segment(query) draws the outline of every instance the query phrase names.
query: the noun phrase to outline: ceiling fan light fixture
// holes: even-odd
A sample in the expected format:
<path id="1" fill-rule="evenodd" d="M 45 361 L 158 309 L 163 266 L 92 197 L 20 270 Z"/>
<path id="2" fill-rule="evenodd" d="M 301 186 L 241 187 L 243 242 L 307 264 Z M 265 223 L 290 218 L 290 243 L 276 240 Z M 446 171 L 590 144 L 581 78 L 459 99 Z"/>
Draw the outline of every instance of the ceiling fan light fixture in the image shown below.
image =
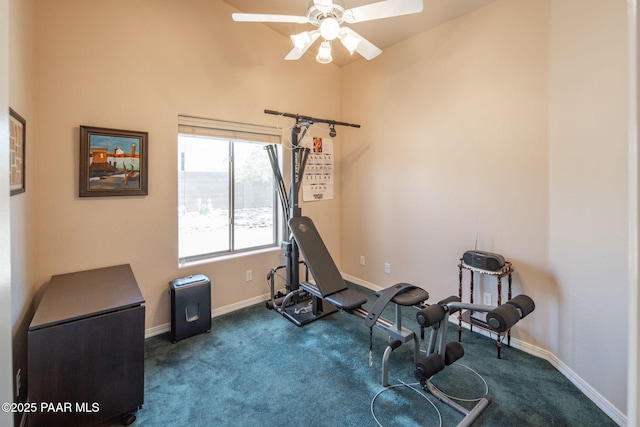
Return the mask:
<path id="1" fill-rule="evenodd" d="M 330 42 L 326 40 L 324 40 L 321 44 L 317 55 L 316 58 L 317 61 L 324 64 L 332 62 L 331 47 Z"/>
<path id="2" fill-rule="evenodd" d="M 346 33 L 341 35 L 340 39 L 344 47 L 348 50 L 351 55 L 356 51 L 362 40 L 362 38 L 350 33 Z"/>
<path id="3" fill-rule="evenodd" d="M 339 36 L 340 30 L 340 25 L 337 19 L 332 17 L 327 17 L 322 20 L 319 27 L 322 37 L 326 40 L 332 40 Z"/>
<path id="4" fill-rule="evenodd" d="M 301 33 L 292 35 L 290 37 L 294 46 L 298 51 L 298 52 L 302 52 L 311 42 L 311 38 L 309 32 L 306 31 Z"/>
<path id="5" fill-rule="evenodd" d="M 295 47 L 285 56 L 284 60 L 299 60 L 322 34 L 323 40 L 316 58 L 320 63 L 328 63 L 332 62 L 330 42 L 338 37 L 350 54 L 356 52 L 367 60 L 371 60 L 382 53 L 380 49 L 348 27 L 340 27 L 343 23 L 352 24 L 392 17 L 420 13 L 423 9 L 423 0 L 367 0 L 375 2 L 346 9 L 343 0 L 307 0 L 307 10 L 305 16 L 275 14 L 253 13 L 232 13 L 233 21 L 242 22 L 293 23 L 301 24 L 305 23 L 313 25 L 317 29 L 290 36 Z"/>

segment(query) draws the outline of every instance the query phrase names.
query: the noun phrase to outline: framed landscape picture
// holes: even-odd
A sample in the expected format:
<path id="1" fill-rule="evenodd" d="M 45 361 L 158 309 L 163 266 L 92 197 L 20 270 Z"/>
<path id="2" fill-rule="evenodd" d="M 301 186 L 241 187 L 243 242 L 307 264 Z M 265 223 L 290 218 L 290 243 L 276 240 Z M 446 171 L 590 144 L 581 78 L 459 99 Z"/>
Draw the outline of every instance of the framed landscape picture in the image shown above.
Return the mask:
<path id="1" fill-rule="evenodd" d="M 10 194 L 11 196 L 25 192 L 25 163 L 26 121 L 16 112 L 10 108 L 10 118 L 9 122 L 10 128 Z"/>
<path id="2" fill-rule="evenodd" d="M 148 133 L 146 132 L 111 129 L 86 126 L 80 126 L 80 156 L 79 197 L 128 196 L 148 195 Z"/>

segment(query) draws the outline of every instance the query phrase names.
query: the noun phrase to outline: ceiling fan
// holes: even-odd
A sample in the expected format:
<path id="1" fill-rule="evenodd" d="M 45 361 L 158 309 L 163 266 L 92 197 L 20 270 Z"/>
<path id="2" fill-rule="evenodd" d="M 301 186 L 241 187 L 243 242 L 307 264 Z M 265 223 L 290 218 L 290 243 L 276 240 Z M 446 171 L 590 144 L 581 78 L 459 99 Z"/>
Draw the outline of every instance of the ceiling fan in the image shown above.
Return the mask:
<path id="1" fill-rule="evenodd" d="M 339 39 L 345 48 L 352 54 L 356 52 L 368 60 L 373 59 L 381 53 L 380 49 L 348 27 L 340 26 L 344 23 L 350 24 L 410 14 L 419 13 L 423 8 L 423 0 L 385 0 L 357 7 L 346 9 L 342 0 L 310 0 L 307 11 L 305 16 L 247 13 L 232 13 L 233 20 L 239 22 L 252 22 L 313 24 L 317 29 L 296 34 L 290 36 L 294 47 L 284 59 L 289 60 L 298 60 L 313 45 L 318 38 L 323 37 L 316 59 L 323 64 L 332 62 L 331 49 L 331 40 Z"/>

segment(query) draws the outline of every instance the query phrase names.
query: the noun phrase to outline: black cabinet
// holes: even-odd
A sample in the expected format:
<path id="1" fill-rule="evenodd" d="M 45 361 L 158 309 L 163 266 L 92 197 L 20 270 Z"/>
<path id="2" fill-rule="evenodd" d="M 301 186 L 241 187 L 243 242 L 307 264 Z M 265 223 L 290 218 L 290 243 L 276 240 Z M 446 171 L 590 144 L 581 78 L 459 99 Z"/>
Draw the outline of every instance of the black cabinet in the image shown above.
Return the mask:
<path id="1" fill-rule="evenodd" d="M 142 406 L 144 394 L 144 336 L 145 314 L 144 300 L 130 266 L 122 265 L 106 268 L 53 276 L 36 311 L 28 331 L 28 390 L 31 407 L 27 418 L 29 427 L 46 426 L 82 426 L 93 425 L 133 412 Z"/>

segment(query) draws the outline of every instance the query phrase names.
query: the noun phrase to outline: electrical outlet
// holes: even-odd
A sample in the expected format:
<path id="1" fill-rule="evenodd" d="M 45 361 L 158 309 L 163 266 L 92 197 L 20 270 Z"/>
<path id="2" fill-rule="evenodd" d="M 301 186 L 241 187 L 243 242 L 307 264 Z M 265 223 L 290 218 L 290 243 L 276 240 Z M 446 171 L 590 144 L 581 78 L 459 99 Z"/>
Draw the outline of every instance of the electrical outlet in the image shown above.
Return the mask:
<path id="1" fill-rule="evenodd" d="M 391 268 L 390 263 L 385 263 L 384 266 L 384 272 L 387 274 L 391 274 Z"/>
<path id="2" fill-rule="evenodd" d="M 492 305 L 492 297 L 491 293 L 485 292 L 483 294 L 483 304 L 486 305 Z"/>
<path id="3" fill-rule="evenodd" d="M 362 255 L 360 257 L 360 265 L 364 266 L 365 264 L 365 257 L 366 256 Z"/>
<path id="4" fill-rule="evenodd" d="M 245 278 L 246 282 L 248 282 L 252 281 L 252 270 L 248 270 L 247 269 Z"/>
<path id="5" fill-rule="evenodd" d="M 21 369 L 18 369 L 17 373 L 16 374 L 16 397 L 20 397 L 21 383 Z"/>

